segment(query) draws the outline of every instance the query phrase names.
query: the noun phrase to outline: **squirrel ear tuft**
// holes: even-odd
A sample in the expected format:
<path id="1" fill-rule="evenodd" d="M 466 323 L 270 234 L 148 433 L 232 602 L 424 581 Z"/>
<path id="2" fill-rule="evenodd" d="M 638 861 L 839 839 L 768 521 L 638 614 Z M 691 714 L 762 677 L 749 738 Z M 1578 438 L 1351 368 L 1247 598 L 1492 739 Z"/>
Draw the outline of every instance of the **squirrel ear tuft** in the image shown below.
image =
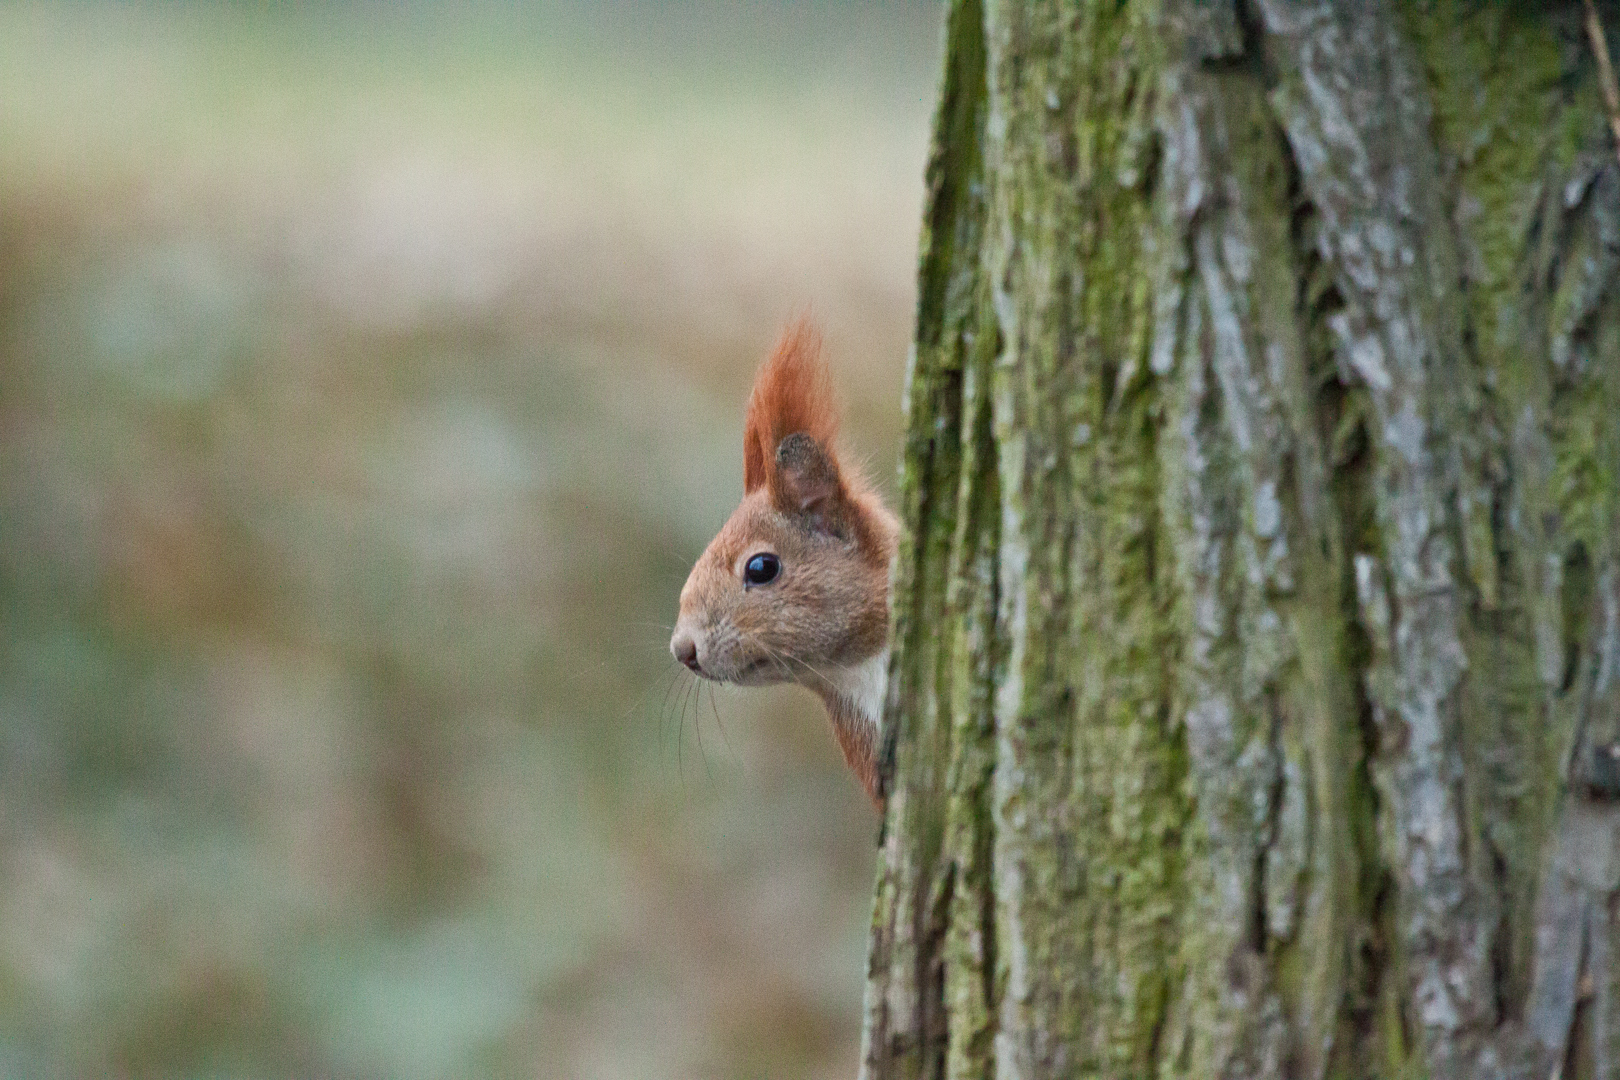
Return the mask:
<path id="1" fill-rule="evenodd" d="M 829 373 L 820 355 L 821 335 L 806 317 L 788 325 L 772 354 L 757 374 L 747 407 L 744 443 L 744 493 L 749 493 L 770 482 L 778 463 L 779 448 L 789 436 L 802 433 L 829 458 L 837 435 L 838 416 Z"/>
<path id="2" fill-rule="evenodd" d="M 785 515 L 806 519 L 817 530 L 843 536 L 847 533 L 847 499 L 837 462 L 830 450 L 819 444 L 805 432 L 788 435 L 779 445 L 768 480 L 774 505 Z"/>

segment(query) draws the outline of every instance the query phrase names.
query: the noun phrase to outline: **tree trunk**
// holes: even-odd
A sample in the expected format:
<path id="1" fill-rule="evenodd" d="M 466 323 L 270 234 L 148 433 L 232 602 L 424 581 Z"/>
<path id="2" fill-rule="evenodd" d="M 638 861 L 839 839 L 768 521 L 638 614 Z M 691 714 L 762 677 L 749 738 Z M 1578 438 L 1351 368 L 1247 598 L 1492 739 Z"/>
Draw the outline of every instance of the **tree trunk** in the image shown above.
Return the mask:
<path id="1" fill-rule="evenodd" d="M 901 487 L 907 534 L 896 568 L 887 814 L 871 946 L 864 1057 L 865 1077 L 1620 1077 L 1620 189 L 1620 176 L 1580 0 L 1538 5 L 1483 0 L 953 0 L 931 165 Z M 1620 3 L 1598 4 L 1614 43 Z"/>

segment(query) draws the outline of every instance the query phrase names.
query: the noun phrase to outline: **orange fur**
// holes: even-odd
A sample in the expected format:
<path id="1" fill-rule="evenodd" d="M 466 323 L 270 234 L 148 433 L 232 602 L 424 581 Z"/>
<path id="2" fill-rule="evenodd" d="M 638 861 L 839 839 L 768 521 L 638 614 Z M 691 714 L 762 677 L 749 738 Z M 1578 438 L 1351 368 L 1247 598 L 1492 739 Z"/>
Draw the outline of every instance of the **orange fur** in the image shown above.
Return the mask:
<path id="1" fill-rule="evenodd" d="M 775 467 L 776 450 L 785 437 L 805 432 L 831 454 L 837 434 L 838 412 L 829 371 L 821 356 L 821 334 L 806 317 L 792 323 L 784 332 L 773 353 L 757 374 L 746 411 L 744 443 L 744 493 L 751 493 L 768 482 Z"/>
<path id="2" fill-rule="evenodd" d="M 702 678 L 745 685 L 798 682 L 823 697 L 840 749 L 862 785 L 881 809 L 877 762 L 881 725 L 881 685 L 873 677 L 886 652 L 889 620 L 888 570 L 898 542 L 898 523 L 859 473 L 847 469 L 836 452 L 838 417 L 828 369 L 820 357 L 820 336 L 808 320 L 791 324 L 757 377 L 747 407 L 744 453 L 745 497 L 695 564 L 681 592 L 679 612 L 671 640 L 671 654 Z M 746 561 L 755 553 L 769 553 L 779 559 L 779 575 L 751 586 L 743 580 Z"/>

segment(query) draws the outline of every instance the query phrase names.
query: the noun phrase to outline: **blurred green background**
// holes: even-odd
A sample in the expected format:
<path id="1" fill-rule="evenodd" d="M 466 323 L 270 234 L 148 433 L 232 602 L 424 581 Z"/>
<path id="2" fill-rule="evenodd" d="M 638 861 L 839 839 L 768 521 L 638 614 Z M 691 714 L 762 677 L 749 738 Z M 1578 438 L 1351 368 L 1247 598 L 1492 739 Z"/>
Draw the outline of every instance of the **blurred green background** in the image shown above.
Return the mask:
<path id="1" fill-rule="evenodd" d="M 740 412 L 751 374 L 784 321 L 807 306 L 819 317 L 850 413 L 849 442 L 891 490 L 940 14 L 934 2 L 622 2 L 601 4 L 0 4 L 0 1077 L 851 1077 L 855 1070 L 876 819 L 841 764 L 815 700 L 797 689 L 710 692 L 676 669 L 666 643 L 685 571 L 740 496 Z"/>

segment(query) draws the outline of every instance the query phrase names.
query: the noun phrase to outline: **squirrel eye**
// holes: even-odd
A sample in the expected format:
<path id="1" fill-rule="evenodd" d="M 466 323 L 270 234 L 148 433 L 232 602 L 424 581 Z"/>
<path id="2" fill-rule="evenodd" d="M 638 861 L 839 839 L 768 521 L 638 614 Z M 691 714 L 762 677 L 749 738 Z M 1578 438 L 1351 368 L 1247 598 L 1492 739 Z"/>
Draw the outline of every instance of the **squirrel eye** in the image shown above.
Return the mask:
<path id="1" fill-rule="evenodd" d="M 768 584 L 777 577 L 781 569 L 778 557 L 770 553 L 760 553 L 751 557 L 744 566 L 743 579 L 746 587 Z"/>

